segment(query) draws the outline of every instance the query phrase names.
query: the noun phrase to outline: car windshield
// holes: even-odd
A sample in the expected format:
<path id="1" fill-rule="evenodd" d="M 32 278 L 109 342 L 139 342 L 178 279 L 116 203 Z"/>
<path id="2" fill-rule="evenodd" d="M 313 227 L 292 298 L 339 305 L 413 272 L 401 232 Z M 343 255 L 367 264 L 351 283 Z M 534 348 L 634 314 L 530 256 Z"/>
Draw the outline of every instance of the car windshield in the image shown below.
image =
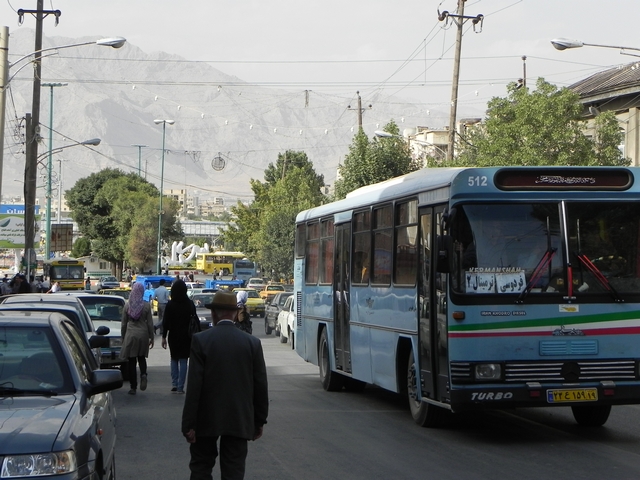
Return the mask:
<path id="1" fill-rule="evenodd" d="M 253 290 L 247 290 L 248 296 L 248 298 L 260 298 L 260 297 L 257 291 Z"/>
<path id="2" fill-rule="evenodd" d="M 44 327 L 36 327 L 6 326 L 0 327 L 0 397 L 23 395 L 44 395 L 61 393 L 72 390 L 72 382 L 64 357 L 58 348 L 54 348 L 55 338 L 50 328 Z"/>
<path id="3" fill-rule="evenodd" d="M 102 280 L 103 283 L 108 282 L 117 282 L 117 281 L 116 277 L 112 276 L 105 276 L 107 277 L 103 277 Z"/>
<path id="4" fill-rule="evenodd" d="M 197 308 L 202 308 L 207 304 L 212 303 L 214 294 L 212 293 L 210 294 L 197 294 L 192 297 L 192 300 Z"/>
<path id="5" fill-rule="evenodd" d="M 129 290 L 101 290 L 103 291 L 99 292 L 105 295 L 113 295 L 121 297 L 125 299 L 128 299 L 130 295 L 131 291 Z"/>
<path id="6" fill-rule="evenodd" d="M 81 296 L 79 298 L 87 310 L 92 320 L 103 320 L 120 322 L 122 318 L 122 314 L 124 306 L 124 301 L 121 297 L 109 296 L 104 296 L 100 298 L 89 296 L 85 297 Z"/>

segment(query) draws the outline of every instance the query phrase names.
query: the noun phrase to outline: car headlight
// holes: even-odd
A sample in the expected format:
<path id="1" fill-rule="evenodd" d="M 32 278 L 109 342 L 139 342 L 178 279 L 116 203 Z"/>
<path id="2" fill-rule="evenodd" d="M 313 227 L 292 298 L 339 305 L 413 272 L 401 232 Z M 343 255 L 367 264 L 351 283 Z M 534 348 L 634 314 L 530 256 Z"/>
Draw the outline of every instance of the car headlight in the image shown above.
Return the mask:
<path id="1" fill-rule="evenodd" d="M 121 347 L 122 345 L 122 337 L 109 337 L 109 345 L 111 348 L 116 347 Z"/>
<path id="2" fill-rule="evenodd" d="M 501 365 L 496 363 L 490 363 L 488 364 L 479 364 L 475 365 L 475 379 L 480 381 L 485 380 L 501 380 Z"/>
<path id="3" fill-rule="evenodd" d="M 26 455 L 9 455 L 4 458 L 0 475 L 1 478 L 17 478 L 64 474 L 76 471 L 77 467 L 75 452 L 71 450 L 66 450 L 68 451 Z"/>

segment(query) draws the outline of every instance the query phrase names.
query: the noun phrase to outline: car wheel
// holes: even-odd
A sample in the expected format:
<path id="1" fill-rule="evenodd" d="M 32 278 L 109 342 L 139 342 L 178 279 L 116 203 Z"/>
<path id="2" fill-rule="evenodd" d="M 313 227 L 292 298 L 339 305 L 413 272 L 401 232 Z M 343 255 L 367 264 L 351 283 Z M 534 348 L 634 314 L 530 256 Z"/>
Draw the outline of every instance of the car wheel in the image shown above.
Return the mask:
<path id="1" fill-rule="evenodd" d="M 288 339 L 289 338 L 285 337 L 281 332 L 280 339 L 280 343 L 287 343 Z"/>

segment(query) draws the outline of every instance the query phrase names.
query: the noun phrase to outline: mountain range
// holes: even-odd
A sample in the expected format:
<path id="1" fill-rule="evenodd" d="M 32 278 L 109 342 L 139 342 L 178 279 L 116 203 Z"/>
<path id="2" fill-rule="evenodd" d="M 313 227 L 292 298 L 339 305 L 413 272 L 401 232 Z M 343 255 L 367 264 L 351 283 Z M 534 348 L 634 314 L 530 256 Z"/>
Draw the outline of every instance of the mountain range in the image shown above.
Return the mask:
<path id="1" fill-rule="evenodd" d="M 357 92 L 306 89 L 291 90 L 250 83 L 225 73 L 204 62 L 193 61 L 162 52 L 146 52 L 127 42 L 121 49 L 89 45 L 43 52 L 41 83 L 64 83 L 59 87 L 42 87 L 40 108 L 41 138 L 39 153 L 42 159 L 38 186 L 44 186 L 47 171 L 49 127 L 53 129 L 52 156 L 52 189 L 56 195 L 60 175 L 64 191 L 79 179 L 105 168 L 119 168 L 126 172 L 139 172 L 159 188 L 162 166 L 163 124 L 156 125 L 153 120 L 175 120 L 175 125 L 166 124 L 163 189 L 184 189 L 202 199 L 222 196 L 226 203 L 251 200 L 250 178 L 263 180 L 263 170 L 287 149 L 305 151 L 316 169 L 330 186 L 335 181 L 337 168 L 344 158 L 358 126 Z M 4 159 L 2 194 L 5 198 L 22 194 L 24 167 L 24 115 L 31 110 L 33 70 L 19 58 L 34 51 L 34 29 L 19 28 L 9 34 L 10 76 L 15 75 L 7 92 Z M 441 128 L 448 123 L 448 111 L 423 111 L 408 99 L 386 96 L 381 88 L 362 96 L 363 129 L 370 137 L 392 119 L 403 129 L 421 126 Z M 43 49 L 94 41 L 95 38 L 43 37 Z M 75 145 L 91 138 L 101 138 L 100 146 L 87 148 Z M 457 116 L 483 116 L 479 111 L 459 112 Z M 45 188 L 38 188 L 41 203 Z M 53 96 L 53 113 L 50 109 L 51 92 Z"/>

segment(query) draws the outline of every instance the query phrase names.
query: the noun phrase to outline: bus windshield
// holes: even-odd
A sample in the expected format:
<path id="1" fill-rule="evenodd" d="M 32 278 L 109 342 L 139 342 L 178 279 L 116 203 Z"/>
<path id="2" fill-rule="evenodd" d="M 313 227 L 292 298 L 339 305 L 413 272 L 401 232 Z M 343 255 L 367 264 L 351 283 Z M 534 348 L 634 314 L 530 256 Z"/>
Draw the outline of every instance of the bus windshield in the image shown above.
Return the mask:
<path id="1" fill-rule="evenodd" d="M 452 285 L 454 292 L 466 295 L 491 294 L 520 294 L 526 290 L 527 295 L 543 294 L 568 295 L 586 298 L 594 294 L 607 294 L 618 300 L 617 295 L 625 293 L 640 293 L 637 266 L 637 249 L 640 230 L 640 211 L 630 203 L 605 203 L 569 202 L 565 204 L 555 203 L 479 204 L 457 206 L 451 228 L 454 250 Z M 566 231 L 567 243 L 563 240 Z"/>

